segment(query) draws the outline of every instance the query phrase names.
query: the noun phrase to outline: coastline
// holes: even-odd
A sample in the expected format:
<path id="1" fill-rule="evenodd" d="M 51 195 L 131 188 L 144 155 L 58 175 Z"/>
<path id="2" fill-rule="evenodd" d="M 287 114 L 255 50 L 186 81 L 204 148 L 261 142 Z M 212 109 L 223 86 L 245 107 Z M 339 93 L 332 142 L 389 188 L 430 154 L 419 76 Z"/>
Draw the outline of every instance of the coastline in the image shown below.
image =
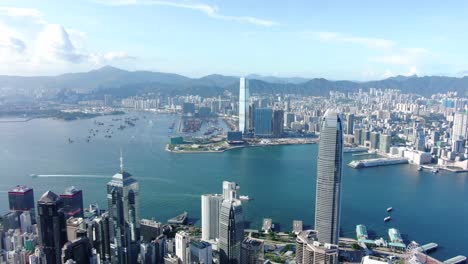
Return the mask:
<path id="1" fill-rule="evenodd" d="M 165 147 L 165 151 L 173 153 L 182 154 L 190 154 L 211 153 L 222 153 L 230 150 L 242 148 L 261 147 L 277 146 L 296 145 L 318 144 L 318 140 L 313 140 L 309 141 L 287 142 L 262 143 L 264 144 L 252 144 L 240 145 L 230 146 L 221 150 L 172 150 L 168 147 L 172 144 L 166 144 Z"/>

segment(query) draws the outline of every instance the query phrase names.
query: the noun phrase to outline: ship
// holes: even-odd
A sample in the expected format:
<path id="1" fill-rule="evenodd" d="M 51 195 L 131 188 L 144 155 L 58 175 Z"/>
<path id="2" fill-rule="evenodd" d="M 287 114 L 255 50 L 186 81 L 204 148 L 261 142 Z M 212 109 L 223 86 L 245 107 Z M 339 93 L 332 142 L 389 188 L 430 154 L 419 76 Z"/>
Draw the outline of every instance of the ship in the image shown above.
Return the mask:
<path id="1" fill-rule="evenodd" d="M 424 170 L 423 169 L 422 165 L 421 167 L 420 165 L 417 170 L 420 171 Z"/>
<path id="2" fill-rule="evenodd" d="M 393 209 L 393 207 L 389 207 L 388 209 L 387 207 L 387 212 L 391 212 Z"/>
<path id="3" fill-rule="evenodd" d="M 248 201 L 252 199 L 248 196 L 246 195 L 240 195 L 239 198 L 241 201 Z"/>
<path id="4" fill-rule="evenodd" d="M 36 174 L 30 174 L 30 177 L 35 178 L 39 176 Z"/>
<path id="5" fill-rule="evenodd" d="M 438 173 L 439 171 L 439 169 L 437 168 L 433 168 L 432 171 L 434 173 Z"/>
<path id="6" fill-rule="evenodd" d="M 392 217 L 388 216 L 384 218 L 384 222 L 387 222 L 391 220 L 391 218 Z"/>
<path id="7" fill-rule="evenodd" d="M 373 159 L 355 160 L 349 163 L 348 166 L 357 169 L 370 167 L 383 166 L 399 164 L 406 164 L 408 163 L 408 159 L 404 158 L 376 158 L 378 159 Z"/>
<path id="8" fill-rule="evenodd" d="M 183 212 L 183 213 L 175 217 L 168 220 L 169 225 L 170 224 L 174 224 L 183 225 L 187 223 L 188 218 L 188 214 L 187 212 Z"/>

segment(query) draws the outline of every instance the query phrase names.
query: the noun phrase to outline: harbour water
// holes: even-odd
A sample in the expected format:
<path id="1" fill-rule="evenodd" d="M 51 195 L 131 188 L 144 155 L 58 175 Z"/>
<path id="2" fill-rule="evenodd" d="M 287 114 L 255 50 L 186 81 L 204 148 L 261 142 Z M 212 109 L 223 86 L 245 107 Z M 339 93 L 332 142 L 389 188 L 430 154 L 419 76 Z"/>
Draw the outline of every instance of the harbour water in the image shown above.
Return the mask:
<path id="1" fill-rule="evenodd" d="M 120 121 L 112 121 L 113 117 L 106 117 L 68 122 L 49 119 L 37 119 L 26 122 L 0 123 L 0 213 L 8 210 L 7 190 L 18 184 L 24 184 L 34 188 L 36 200 L 48 189 L 60 193 L 68 186 L 72 185 L 83 189 L 85 204 L 97 202 L 105 207 L 106 183 L 119 167 L 119 150 L 123 149 L 125 169 L 131 173 L 140 181 L 141 213 L 143 217 L 164 221 L 184 211 L 188 212 L 191 220 L 199 225 L 200 209 L 200 195 L 204 193 L 220 193 L 223 179 L 239 182 L 242 194 L 254 199 L 244 203 L 245 217 L 250 227 L 259 228 L 264 217 L 272 218 L 275 226 L 289 232 L 293 220 L 303 220 L 305 225 L 313 226 L 317 145 L 278 146 L 238 149 L 221 153 L 187 154 L 177 154 L 164 151 L 164 146 L 169 140 L 168 128 L 176 117 L 170 114 L 131 114 L 140 118 L 134 127 L 128 127 L 123 130 L 116 129 Z M 414 240 L 422 244 L 434 242 L 439 244 L 439 248 L 431 255 L 443 260 L 461 254 L 468 254 L 468 233 L 466 225 L 468 221 L 468 173 L 451 173 L 442 171 L 437 174 L 426 171 L 417 171 L 417 167 L 407 164 L 356 170 L 344 165 L 357 158 L 346 152 L 344 161 L 341 236 L 355 237 L 355 225 L 365 224 L 370 234 L 388 239 L 387 230 L 392 227 L 399 229 L 406 240 Z M 105 138 L 102 131 L 86 142 L 90 129 L 107 129 L 108 124 L 115 124 L 111 138 Z M 394 207 L 391 221 L 384 224 L 383 220 L 388 214 L 385 208 Z M 95 121 L 103 122 L 105 126 L 96 126 Z"/>

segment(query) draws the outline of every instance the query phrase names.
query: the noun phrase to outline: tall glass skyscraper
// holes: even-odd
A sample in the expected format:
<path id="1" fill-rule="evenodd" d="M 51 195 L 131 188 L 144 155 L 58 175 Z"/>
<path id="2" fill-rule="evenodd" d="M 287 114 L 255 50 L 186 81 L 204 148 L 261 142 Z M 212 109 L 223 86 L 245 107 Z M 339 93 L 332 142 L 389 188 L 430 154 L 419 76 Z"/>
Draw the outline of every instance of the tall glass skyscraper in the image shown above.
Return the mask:
<path id="1" fill-rule="evenodd" d="M 111 263 L 127 264 L 137 263 L 139 246 L 138 247 L 140 218 L 139 215 L 139 185 L 129 172 L 123 170 L 123 159 L 121 155 L 120 171 L 113 176 L 111 181 L 107 185 L 107 195 L 110 224 L 109 230 L 111 245 Z"/>
<path id="2" fill-rule="evenodd" d="M 241 246 L 244 236 L 244 229 L 243 212 L 241 202 L 237 197 L 237 192 L 239 188 L 237 184 L 232 182 L 223 182 L 223 195 L 224 199 L 222 203 L 219 218 L 219 246 L 220 264 L 241 264 Z"/>
<path id="3" fill-rule="evenodd" d="M 318 241 L 325 243 L 338 244 L 338 240 L 340 223 L 341 199 L 341 185 L 343 146 L 343 138 L 342 121 L 339 115 L 334 110 L 328 110 L 322 119 L 319 146 L 317 173 L 315 220 L 315 228 L 317 232 Z"/>
<path id="4" fill-rule="evenodd" d="M 249 132 L 250 128 L 250 104 L 249 87 L 249 83 L 247 79 L 241 76 L 240 81 L 239 106 L 239 131 L 240 131 L 245 134 Z"/>
<path id="5" fill-rule="evenodd" d="M 255 136 L 262 137 L 271 137 L 272 135 L 273 112 L 271 108 L 257 108 L 259 109 L 255 109 Z"/>

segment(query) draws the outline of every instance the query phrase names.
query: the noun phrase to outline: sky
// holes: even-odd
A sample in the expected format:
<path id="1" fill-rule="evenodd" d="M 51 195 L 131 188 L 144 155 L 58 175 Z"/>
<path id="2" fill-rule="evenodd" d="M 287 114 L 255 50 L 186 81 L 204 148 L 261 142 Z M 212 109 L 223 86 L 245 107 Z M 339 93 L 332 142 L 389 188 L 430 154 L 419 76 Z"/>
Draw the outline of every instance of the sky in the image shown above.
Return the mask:
<path id="1" fill-rule="evenodd" d="M 0 0 L 0 75 L 54 75 L 63 73 L 88 71 L 109 65 L 128 70 L 146 70 L 176 73 L 192 77 L 199 77 L 214 73 L 237 76 L 251 74 L 269 75 L 283 77 L 325 78 L 336 80 L 376 80 L 398 75 L 437 75 L 460 76 L 468 75 L 468 1 L 405 1 L 399 0 L 385 1 L 347 0 L 337 1 L 223 0 L 36 0 Z"/>

